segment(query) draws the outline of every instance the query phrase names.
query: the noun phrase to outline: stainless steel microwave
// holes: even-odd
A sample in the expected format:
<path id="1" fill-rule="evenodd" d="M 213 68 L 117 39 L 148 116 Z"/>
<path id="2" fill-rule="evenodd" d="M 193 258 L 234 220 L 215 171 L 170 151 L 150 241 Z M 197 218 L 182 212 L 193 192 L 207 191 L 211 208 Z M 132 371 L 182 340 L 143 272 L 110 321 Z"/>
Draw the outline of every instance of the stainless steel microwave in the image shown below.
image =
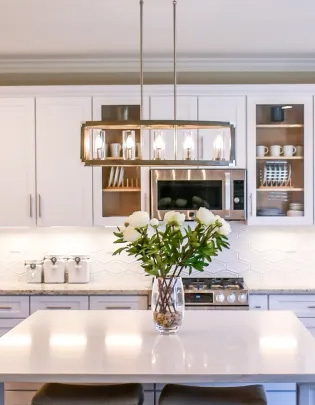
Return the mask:
<path id="1" fill-rule="evenodd" d="M 194 220 L 197 210 L 201 207 L 208 208 L 214 213 L 228 220 L 246 220 L 246 169 L 234 169 L 228 168 L 226 169 L 157 169 L 151 170 L 151 216 L 163 220 L 165 213 L 170 210 L 175 210 L 185 214 L 187 220 Z"/>

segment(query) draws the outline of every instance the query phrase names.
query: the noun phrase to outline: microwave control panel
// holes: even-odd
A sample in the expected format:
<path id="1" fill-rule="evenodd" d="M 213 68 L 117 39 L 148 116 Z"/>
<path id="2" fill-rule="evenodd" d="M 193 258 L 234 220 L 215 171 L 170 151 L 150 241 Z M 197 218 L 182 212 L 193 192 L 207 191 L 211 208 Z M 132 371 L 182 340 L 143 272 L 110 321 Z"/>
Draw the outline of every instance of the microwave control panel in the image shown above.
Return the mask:
<path id="1" fill-rule="evenodd" d="M 244 180 L 234 180 L 233 183 L 233 209 L 236 210 L 244 210 L 245 206 L 245 204 L 244 197 L 245 199 L 244 191 L 245 183 L 244 185 Z"/>

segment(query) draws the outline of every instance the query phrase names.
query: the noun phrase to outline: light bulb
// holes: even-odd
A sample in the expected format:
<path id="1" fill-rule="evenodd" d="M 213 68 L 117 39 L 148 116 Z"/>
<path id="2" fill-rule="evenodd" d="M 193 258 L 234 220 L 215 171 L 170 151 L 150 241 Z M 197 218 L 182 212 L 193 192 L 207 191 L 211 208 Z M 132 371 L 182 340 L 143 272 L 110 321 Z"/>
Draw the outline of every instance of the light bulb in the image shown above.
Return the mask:
<path id="1" fill-rule="evenodd" d="M 159 131 L 158 131 L 154 141 L 154 158 L 157 159 L 161 159 L 163 158 L 163 154 L 165 147 L 165 143 L 161 132 Z"/>
<path id="2" fill-rule="evenodd" d="M 102 148 L 103 144 L 102 136 L 100 135 L 99 134 L 96 138 L 95 143 L 95 148 L 98 149 Z"/>
<path id="3" fill-rule="evenodd" d="M 194 141 L 191 134 L 187 135 L 184 141 L 184 149 L 193 149 L 194 145 Z"/>
<path id="4" fill-rule="evenodd" d="M 97 157 L 98 159 L 102 159 L 105 158 L 104 147 L 104 135 L 103 131 L 100 130 L 98 134 L 95 138 L 95 146 Z"/>
<path id="5" fill-rule="evenodd" d="M 133 138 L 132 135 L 128 135 L 126 141 L 126 145 L 127 149 L 131 149 L 135 147 L 135 143 Z"/>
<path id="6" fill-rule="evenodd" d="M 214 159 L 217 160 L 223 160 L 223 156 L 224 142 L 223 137 L 221 133 L 219 133 L 216 137 L 215 141 L 214 142 Z"/>
<path id="7" fill-rule="evenodd" d="M 155 139 L 155 145 L 156 149 L 163 149 L 165 148 L 165 144 L 161 133 L 159 133 Z"/>

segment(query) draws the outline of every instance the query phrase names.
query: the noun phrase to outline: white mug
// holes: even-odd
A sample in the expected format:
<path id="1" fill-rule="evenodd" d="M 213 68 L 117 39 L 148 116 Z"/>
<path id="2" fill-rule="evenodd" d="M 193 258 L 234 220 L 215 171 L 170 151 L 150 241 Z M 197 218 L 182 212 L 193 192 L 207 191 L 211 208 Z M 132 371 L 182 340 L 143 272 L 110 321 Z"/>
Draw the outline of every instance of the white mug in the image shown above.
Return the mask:
<path id="1" fill-rule="evenodd" d="M 259 145 L 256 147 L 256 151 L 257 157 L 263 157 L 269 152 L 269 148 L 263 145 Z"/>
<path id="2" fill-rule="evenodd" d="M 296 153 L 297 149 L 295 146 L 291 145 L 285 145 L 283 148 L 283 152 L 284 156 L 289 157 L 291 157 Z"/>
<path id="3" fill-rule="evenodd" d="M 283 155 L 283 148 L 279 145 L 272 145 L 270 148 L 270 155 L 273 157 L 279 157 L 282 153 Z"/>
<path id="4" fill-rule="evenodd" d="M 121 144 L 117 143 L 111 143 L 110 145 L 110 149 L 111 157 L 118 158 L 116 157 L 120 157 L 121 147 L 122 149 Z"/>
<path id="5" fill-rule="evenodd" d="M 302 146 L 296 146 L 296 156 L 303 156 L 304 154 L 304 147 Z"/>

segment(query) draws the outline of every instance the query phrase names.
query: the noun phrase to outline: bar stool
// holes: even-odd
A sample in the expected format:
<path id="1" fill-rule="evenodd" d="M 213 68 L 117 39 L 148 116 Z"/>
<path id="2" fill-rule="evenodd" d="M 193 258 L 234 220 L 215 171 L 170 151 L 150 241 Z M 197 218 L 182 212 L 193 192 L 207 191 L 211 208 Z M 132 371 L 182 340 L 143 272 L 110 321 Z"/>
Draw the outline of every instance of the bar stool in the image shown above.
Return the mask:
<path id="1" fill-rule="evenodd" d="M 201 387 L 169 384 L 163 388 L 159 401 L 159 405 L 238 405 L 267 405 L 266 395 L 262 385 L 256 385 L 236 387 Z"/>
<path id="2" fill-rule="evenodd" d="M 143 389 L 141 384 L 129 384 L 107 385 L 83 385 L 65 384 L 49 383 L 40 388 L 33 398 L 32 401 L 32 405 L 142 405 L 144 401 Z"/>

